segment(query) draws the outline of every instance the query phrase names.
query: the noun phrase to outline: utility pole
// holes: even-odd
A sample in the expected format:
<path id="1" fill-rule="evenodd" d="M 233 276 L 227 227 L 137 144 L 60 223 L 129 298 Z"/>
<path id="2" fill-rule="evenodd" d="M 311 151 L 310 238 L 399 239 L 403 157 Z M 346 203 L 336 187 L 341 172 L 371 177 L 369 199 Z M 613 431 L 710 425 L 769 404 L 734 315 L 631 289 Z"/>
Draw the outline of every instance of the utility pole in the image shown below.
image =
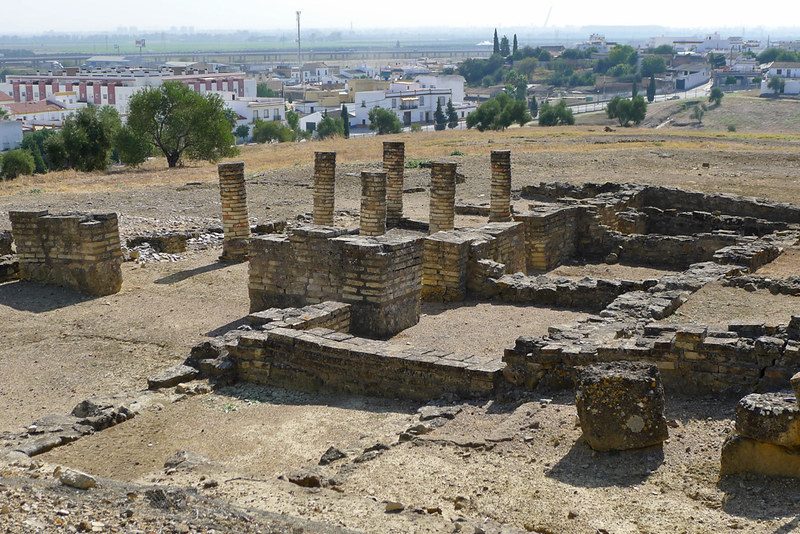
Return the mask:
<path id="1" fill-rule="evenodd" d="M 300 28 L 300 19 L 301 11 L 296 11 L 297 25 L 297 33 L 298 55 L 298 60 L 299 74 L 300 82 L 303 83 L 303 77 L 301 55 L 301 51 Z"/>

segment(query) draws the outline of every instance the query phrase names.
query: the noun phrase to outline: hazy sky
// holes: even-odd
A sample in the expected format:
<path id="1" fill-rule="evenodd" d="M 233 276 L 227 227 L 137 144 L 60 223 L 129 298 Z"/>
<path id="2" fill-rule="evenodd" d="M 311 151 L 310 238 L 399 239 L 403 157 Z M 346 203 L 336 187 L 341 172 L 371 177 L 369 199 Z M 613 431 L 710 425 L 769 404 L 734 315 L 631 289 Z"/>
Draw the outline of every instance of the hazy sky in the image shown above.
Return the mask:
<path id="1" fill-rule="evenodd" d="M 741 1 L 714 2 L 707 0 L 689 3 L 621 0 L 610 2 L 579 0 L 538 2 L 531 0 L 505 0 L 497 4 L 483 1 L 459 2 L 412 0 L 385 3 L 378 0 L 352 0 L 341 2 L 314 0 L 278 1 L 232 0 L 87 0 L 65 4 L 61 1 L 43 0 L 36 2 L 36 11 L 47 16 L 31 16 L 30 5 L 13 1 L 3 11 L 3 19 L 11 24 L 0 25 L 0 32 L 87 31 L 109 31 L 121 26 L 134 26 L 142 30 L 167 30 L 173 26 L 193 26 L 195 30 L 218 29 L 292 30 L 295 26 L 295 10 L 302 10 L 301 25 L 305 28 L 349 28 L 351 24 L 355 30 L 391 27 L 450 26 L 455 27 L 521 27 L 542 28 L 552 7 L 547 26 L 622 25 L 656 25 L 681 28 L 698 27 L 740 29 L 744 26 L 751 28 L 800 25 L 800 2 L 780 0 L 758 5 Z M 669 7 L 657 11 L 658 3 Z"/>

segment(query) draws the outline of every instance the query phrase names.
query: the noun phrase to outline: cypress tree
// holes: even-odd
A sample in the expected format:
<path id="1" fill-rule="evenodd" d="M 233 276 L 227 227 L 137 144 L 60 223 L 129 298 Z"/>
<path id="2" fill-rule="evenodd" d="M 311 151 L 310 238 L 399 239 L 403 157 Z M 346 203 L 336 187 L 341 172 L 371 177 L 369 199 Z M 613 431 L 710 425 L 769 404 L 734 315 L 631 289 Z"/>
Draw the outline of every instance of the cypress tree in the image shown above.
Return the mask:
<path id="1" fill-rule="evenodd" d="M 347 106 L 343 103 L 341 111 L 341 117 L 343 121 L 343 125 L 344 129 L 343 131 L 345 140 L 349 138 L 350 131 L 349 116 Z"/>
<path id="2" fill-rule="evenodd" d="M 500 52 L 500 46 L 498 38 L 497 30 L 495 28 L 494 32 L 493 45 L 493 54 L 499 54 Z"/>
<path id="3" fill-rule="evenodd" d="M 647 98 L 648 102 L 653 102 L 655 97 L 656 89 L 656 84 L 654 74 L 651 74 L 650 81 L 647 90 Z"/>
<path id="4" fill-rule="evenodd" d="M 518 49 L 518 43 L 517 36 L 518 35 L 514 34 L 513 39 L 512 54 L 516 53 Z"/>

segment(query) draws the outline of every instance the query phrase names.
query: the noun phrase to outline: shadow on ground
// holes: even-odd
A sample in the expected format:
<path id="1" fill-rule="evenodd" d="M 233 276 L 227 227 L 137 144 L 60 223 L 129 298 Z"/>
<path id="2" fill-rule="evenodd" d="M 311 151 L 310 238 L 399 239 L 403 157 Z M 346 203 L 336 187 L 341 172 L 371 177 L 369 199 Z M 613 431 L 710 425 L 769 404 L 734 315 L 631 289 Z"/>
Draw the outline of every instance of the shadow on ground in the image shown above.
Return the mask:
<path id="1" fill-rule="evenodd" d="M 68 307 L 77 304 L 93 300 L 99 297 L 86 294 L 70 289 L 24 281 L 15 281 L 0 285 L 0 306 L 7 306 L 19 311 L 26 311 L 34 313 L 42 313 Z"/>
<path id="2" fill-rule="evenodd" d="M 155 280 L 155 284 L 166 284 L 168 285 L 180 282 L 197 275 L 218 270 L 223 269 L 232 265 L 230 263 L 217 262 L 182 271 L 177 272 L 159 279 Z"/>

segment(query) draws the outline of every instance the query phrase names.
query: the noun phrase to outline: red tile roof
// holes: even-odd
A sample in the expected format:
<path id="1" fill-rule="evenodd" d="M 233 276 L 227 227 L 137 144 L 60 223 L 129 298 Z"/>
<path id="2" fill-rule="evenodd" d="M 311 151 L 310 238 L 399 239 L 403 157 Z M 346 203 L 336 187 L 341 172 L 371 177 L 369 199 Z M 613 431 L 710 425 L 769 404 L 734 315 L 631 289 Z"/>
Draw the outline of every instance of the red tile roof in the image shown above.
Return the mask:
<path id="1" fill-rule="evenodd" d="M 29 113 L 38 113 L 50 111 L 59 111 L 63 108 L 54 104 L 51 104 L 46 101 L 35 101 L 37 102 L 11 103 L 2 104 L 9 110 L 11 115 L 23 115 Z"/>
<path id="2" fill-rule="evenodd" d="M 13 102 L 14 98 L 2 91 L 0 91 L 0 102 L 5 102 L 9 101 Z"/>

